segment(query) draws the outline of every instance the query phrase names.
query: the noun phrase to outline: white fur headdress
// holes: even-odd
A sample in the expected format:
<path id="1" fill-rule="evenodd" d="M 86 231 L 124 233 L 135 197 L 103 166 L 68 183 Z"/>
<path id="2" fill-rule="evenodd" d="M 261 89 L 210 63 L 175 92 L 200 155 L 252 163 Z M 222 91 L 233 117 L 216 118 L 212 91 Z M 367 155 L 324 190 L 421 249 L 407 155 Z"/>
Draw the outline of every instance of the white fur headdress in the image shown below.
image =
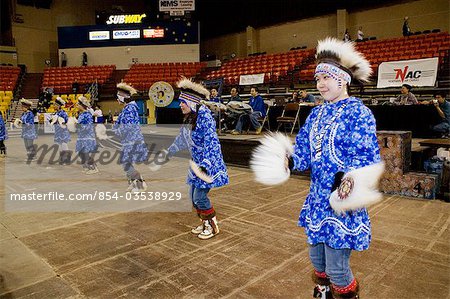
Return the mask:
<path id="1" fill-rule="evenodd" d="M 63 106 L 67 103 L 60 97 L 58 97 L 55 99 L 55 103 L 61 106 Z"/>
<path id="2" fill-rule="evenodd" d="M 181 89 L 183 91 L 199 96 L 199 97 L 209 99 L 210 97 L 210 92 L 202 85 L 198 83 L 196 83 L 185 77 L 182 77 L 177 83 L 177 87 Z"/>
<path id="3" fill-rule="evenodd" d="M 26 105 L 31 107 L 33 103 L 31 103 L 33 102 L 24 98 L 23 97 L 20 101 L 21 104 Z"/>
<path id="4" fill-rule="evenodd" d="M 318 42 L 316 55 L 317 63 L 328 63 L 336 65 L 344 71 L 350 74 L 353 78 L 362 82 L 368 82 L 372 71 L 369 61 L 359 52 L 355 48 L 353 42 L 345 42 L 329 37 Z"/>
<path id="5" fill-rule="evenodd" d="M 137 90 L 130 85 L 123 82 L 119 83 L 116 86 L 117 89 L 123 91 L 131 96 L 132 96 L 137 93 Z"/>
<path id="6" fill-rule="evenodd" d="M 91 106 L 90 102 L 87 98 L 83 96 L 79 96 L 78 98 L 78 102 L 82 104 L 84 106 L 88 108 L 92 107 Z"/>

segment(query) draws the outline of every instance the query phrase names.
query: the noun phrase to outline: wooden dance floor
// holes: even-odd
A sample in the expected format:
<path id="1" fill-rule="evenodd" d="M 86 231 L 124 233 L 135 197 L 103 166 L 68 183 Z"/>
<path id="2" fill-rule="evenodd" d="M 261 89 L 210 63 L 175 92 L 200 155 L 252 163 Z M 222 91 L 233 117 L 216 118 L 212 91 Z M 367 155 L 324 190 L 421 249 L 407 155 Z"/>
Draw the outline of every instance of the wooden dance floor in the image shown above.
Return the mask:
<path id="1" fill-rule="evenodd" d="M 298 215 L 309 187 L 309 181 L 303 177 L 293 177 L 283 186 L 269 187 L 255 183 L 251 172 L 247 168 L 229 167 L 230 185 L 209 192 L 216 210 L 221 232 L 210 240 L 200 240 L 189 231 L 199 223 L 194 212 L 88 212 L 13 212 L 3 209 L 0 213 L 0 298 L 311 298 L 313 286 L 307 244 L 302 228 L 297 227 Z M 369 251 L 352 253 L 351 262 L 354 273 L 361 284 L 361 298 L 449 298 L 450 284 L 450 204 L 439 200 L 420 200 L 397 196 L 385 196 L 383 201 L 369 209 L 372 221 L 373 239 Z M 126 187 L 120 165 L 105 165 L 97 176 L 87 176 L 105 191 Z M 12 182 L 5 171 L 11 167 L 20 168 L 24 163 L 12 152 L 7 159 L 0 162 L 1 177 L 0 192 L 1 204 L 6 206 L 6 193 L 19 188 L 18 183 Z M 66 175 L 80 173 L 80 165 L 58 166 L 32 165 L 30 169 L 44 173 L 60 171 Z M 176 164 L 181 170 L 169 178 L 173 186 L 184 186 L 186 169 Z M 67 188 L 76 187 L 81 191 L 88 182 L 73 180 L 67 183 Z M 21 138 L 10 138 L 7 144 L 10 148 L 23 146 Z M 144 174 L 151 186 L 156 179 L 148 169 Z M 42 184 L 38 178 L 33 178 L 28 185 Z"/>

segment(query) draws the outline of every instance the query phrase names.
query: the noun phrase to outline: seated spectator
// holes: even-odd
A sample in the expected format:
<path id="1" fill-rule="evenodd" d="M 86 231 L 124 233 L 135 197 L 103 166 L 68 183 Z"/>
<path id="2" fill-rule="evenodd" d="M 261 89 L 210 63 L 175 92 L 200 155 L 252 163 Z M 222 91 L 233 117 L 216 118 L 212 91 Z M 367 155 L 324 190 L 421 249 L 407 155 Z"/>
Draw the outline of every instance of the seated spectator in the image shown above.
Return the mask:
<path id="1" fill-rule="evenodd" d="M 401 95 L 399 95 L 395 101 L 395 104 L 400 105 L 407 105 L 418 104 L 417 98 L 416 98 L 414 94 L 411 93 L 412 86 L 408 84 L 403 84 L 401 90 Z"/>
<path id="2" fill-rule="evenodd" d="M 220 103 L 222 103 L 222 101 L 218 95 L 217 89 L 213 88 L 212 88 L 210 92 L 210 101 Z"/>
<path id="3" fill-rule="evenodd" d="M 104 121 L 103 113 L 101 109 L 98 105 L 95 105 L 94 108 L 94 115 L 93 113 L 94 118 L 94 122 L 97 123 L 103 123 Z"/>
<path id="4" fill-rule="evenodd" d="M 306 90 L 301 90 L 301 102 L 310 103 L 315 103 L 315 97 L 307 92 Z"/>
<path id="5" fill-rule="evenodd" d="M 242 102 L 242 99 L 240 97 L 236 88 L 232 88 L 230 92 L 231 97 L 230 100 L 231 101 L 237 101 Z"/>
<path id="6" fill-rule="evenodd" d="M 425 101 L 421 104 L 432 104 L 435 106 L 438 113 L 442 120 L 440 123 L 432 127 L 433 131 L 440 134 L 444 138 L 450 138 L 450 102 L 446 100 L 446 96 L 445 92 L 437 92 L 434 96 L 434 100 L 430 101 Z"/>
<path id="7" fill-rule="evenodd" d="M 344 34 L 344 37 L 343 38 L 344 42 L 350 42 L 351 40 L 350 34 L 349 33 L 347 28 Z"/>
<path id="8" fill-rule="evenodd" d="M 72 84 L 72 93 L 74 94 L 78 94 L 79 88 L 79 84 L 77 79 L 75 79 L 75 80 Z"/>
<path id="9" fill-rule="evenodd" d="M 286 99 L 287 102 L 290 103 L 298 103 L 300 102 L 299 95 L 298 91 L 293 91 L 291 97 Z"/>
<path id="10" fill-rule="evenodd" d="M 258 118 L 265 117 L 266 113 L 264 102 L 261 96 L 260 96 L 256 87 L 252 87 L 251 90 L 251 95 L 249 103 L 253 111 L 249 113 L 244 114 L 240 116 L 235 129 L 231 133 L 234 135 L 238 135 L 242 133 L 242 128 L 244 124 L 245 118 L 247 118 L 250 120 L 251 124 L 256 130 L 256 134 L 260 134 L 262 130 L 262 125 L 258 122 Z"/>

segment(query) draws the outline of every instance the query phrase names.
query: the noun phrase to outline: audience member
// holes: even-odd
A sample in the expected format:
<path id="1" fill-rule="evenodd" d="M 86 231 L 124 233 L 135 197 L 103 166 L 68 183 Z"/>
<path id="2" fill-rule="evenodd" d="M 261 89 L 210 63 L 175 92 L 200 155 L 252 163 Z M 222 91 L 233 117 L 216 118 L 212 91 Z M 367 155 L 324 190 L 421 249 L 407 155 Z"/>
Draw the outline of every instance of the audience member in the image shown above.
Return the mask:
<path id="1" fill-rule="evenodd" d="M 403 84 L 401 90 L 401 95 L 398 96 L 395 102 L 395 104 L 400 105 L 407 105 L 418 104 L 418 102 L 414 94 L 412 93 L 411 92 L 412 86 L 411 86 L 408 84 Z"/>
<path id="2" fill-rule="evenodd" d="M 236 88 L 232 88 L 230 92 L 231 97 L 230 100 L 231 101 L 237 101 L 242 102 L 242 99 L 240 97 Z"/>
<path id="3" fill-rule="evenodd" d="M 362 41 L 364 38 L 364 34 L 362 30 L 362 26 L 361 25 L 358 29 L 357 34 L 357 41 Z"/>
<path id="4" fill-rule="evenodd" d="M 210 101 L 220 103 L 222 103 L 222 101 L 218 95 L 217 89 L 213 88 L 210 91 Z"/>
<path id="5" fill-rule="evenodd" d="M 75 80 L 72 84 L 72 93 L 74 94 L 78 94 L 79 88 L 79 84 L 77 79 L 75 79 Z"/>
<path id="6" fill-rule="evenodd" d="M 291 103 L 298 103 L 300 102 L 299 95 L 298 91 L 294 90 L 292 93 L 292 94 L 290 98 L 286 98 L 286 102 Z"/>
<path id="7" fill-rule="evenodd" d="M 343 37 L 344 42 L 350 42 L 351 40 L 350 34 L 349 33 L 347 28 L 344 34 L 344 39 Z"/>
<path id="8" fill-rule="evenodd" d="M 94 108 L 94 115 L 93 113 L 94 119 L 94 123 L 103 123 L 104 121 L 103 113 L 101 109 L 98 105 L 95 105 Z"/>
<path id="9" fill-rule="evenodd" d="M 88 60 L 86 52 L 83 52 L 82 55 L 82 66 L 87 66 L 88 62 Z"/>
<path id="10" fill-rule="evenodd" d="M 235 129 L 231 133 L 234 135 L 238 135 L 242 133 L 242 128 L 244 124 L 244 119 L 249 118 L 252 126 L 256 129 L 256 134 L 260 134 L 262 130 L 262 125 L 258 122 L 258 118 L 265 117 L 266 113 L 264 102 L 261 96 L 260 96 L 256 87 L 252 87 L 250 92 L 251 94 L 249 105 L 252 107 L 253 111 L 247 114 L 241 115 L 238 121 Z"/>
<path id="11" fill-rule="evenodd" d="M 437 133 L 441 134 L 443 138 L 450 138 L 450 102 L 446 100 L 446 96 L 445 92 L 438 92 L 434 94 L 434 100 L 430 101 L 425 101 L 421 104 L 432 104 L 435 106 L 438 113 L 442 120 L 440 123 L 432 127 L 432 130 Z"/>
<path id="12" fill-rule="evenodd" d="M 315 103 L 315 97 L 307 92 L 306 90 L 301 90 L 301 102 L 310 103 Z"/>
<path id="13" fill-rule="evenodd" d="M 66 67 L 67 65 L 67 57 L 65 53 L 63 52 L 61 52 L 61 67 Z"/>
<path id="14" fill-rule="evenodd" d="M 405 18 L 404 16 L 404 21 L 402 29 L 403 33 L 403 36 L 409 36 L 411 35 L 411 31 L 408 23 L 409 18 L 407 15 Z"/>

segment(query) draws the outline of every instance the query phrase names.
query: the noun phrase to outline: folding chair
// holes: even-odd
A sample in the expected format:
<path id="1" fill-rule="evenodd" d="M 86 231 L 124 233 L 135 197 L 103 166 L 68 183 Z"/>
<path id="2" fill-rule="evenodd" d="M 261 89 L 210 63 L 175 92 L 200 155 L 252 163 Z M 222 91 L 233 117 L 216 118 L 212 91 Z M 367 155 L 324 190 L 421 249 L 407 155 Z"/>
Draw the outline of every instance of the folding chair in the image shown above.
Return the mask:
<path id="1" fill-rule="evenodd" d="M 289 103 L 285 105 L 285 106 L 281 116 L 277 118 L 278 125 L 277 130 L 278 132 L 282 124 L 283 125 L 285 130 L 285 124 L 291 124 L 291 129 L 290 134 L 291 136 L 293 132 L 296 125 L 297 123 L 299 128 L 300 128 L 300 118 L 299 120 L 300 105 L 297 103 Z"/>

